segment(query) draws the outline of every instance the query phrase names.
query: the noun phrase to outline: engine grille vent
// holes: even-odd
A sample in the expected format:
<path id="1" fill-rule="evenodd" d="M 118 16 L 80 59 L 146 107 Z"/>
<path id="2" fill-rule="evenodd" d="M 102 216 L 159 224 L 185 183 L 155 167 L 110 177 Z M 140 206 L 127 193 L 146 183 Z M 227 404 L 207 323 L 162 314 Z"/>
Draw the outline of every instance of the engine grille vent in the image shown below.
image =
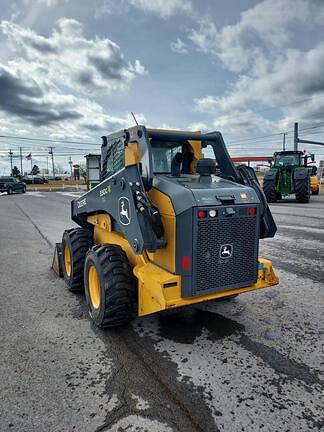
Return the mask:
<path id="1" fill-rule="evenodd" d="M 201 294 L 206 291 L 216 292 L 240 286 L 246 286 L 256 282 L 257 276 L 258 263 L 257 259 L 258 253 L 258 233 L 257 229 L 258 217 L 241 217 L 237 216 L 228 218 L 202 219 L 197 222 L 196 248 L 194 247 L 195 254 L 194 279 L 195 295 Z M 227 251 L 224 258 L 221 258 L 221 249 L 223 250 L 225 245 Z M 228 255 L 232 252 L 232 256 Z"/>

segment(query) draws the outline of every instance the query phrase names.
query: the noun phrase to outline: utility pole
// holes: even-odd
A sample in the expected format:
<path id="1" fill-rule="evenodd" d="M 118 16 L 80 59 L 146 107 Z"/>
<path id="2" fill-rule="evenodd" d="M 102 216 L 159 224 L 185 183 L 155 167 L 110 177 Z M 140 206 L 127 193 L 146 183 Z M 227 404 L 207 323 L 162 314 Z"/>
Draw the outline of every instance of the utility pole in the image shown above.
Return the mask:
<path id="1" fill-rule="evenodd" d="M 20 175 L 23 176 L 23 171 L 22 156 L 22 147 L 20 147 L 20 169 L 21 167 L 20 171 Z"/>
<path id="2" fill-rule="evenodd" d="M 294 125 L 294 151 L 298 151 L 298 122 L 295 122 Z"/>
<path id="3" fill-rule="evenodd" d="M 286 135 L 288 135 L 287 131 L 286 133 L 285 131 L 283 134 L 283 151 L 287 150 L 286 149 Z"/>
<path id="4" fill-rule="evenodd" d="M 48 156 L 46 156 L 46 160 L 47 170 L 47 174 L 49 177 L 49 167 L 48 160 Z"/>
<path id="5" fill-rule="evenodd" d="M 8 152 L 10 158 L 11 172 L 11 177 L 13 174 L 13 159 L 12 161 L 13 157 L 13 153 L 10 148 L 9 154 Z"/>
<path id="6" fill-rule="evenodd" d="M 55 176 L 54 158 L 53 151 L 53 149 L 56 147 L 50 146 L 49 149 L 50 149 L 49 153 L 51 156 L 52 161 L 52 165 L 53 177 Z"/>

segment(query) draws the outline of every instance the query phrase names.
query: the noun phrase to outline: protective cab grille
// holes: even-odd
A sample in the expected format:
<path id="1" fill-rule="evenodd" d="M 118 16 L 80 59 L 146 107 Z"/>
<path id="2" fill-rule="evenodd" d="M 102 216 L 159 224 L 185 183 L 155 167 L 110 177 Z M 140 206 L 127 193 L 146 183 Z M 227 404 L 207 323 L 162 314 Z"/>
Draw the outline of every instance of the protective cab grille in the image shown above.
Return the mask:
<path id="1" fill-rule="evenodd" d="M 119 140 L 108 143 L 107 149 L 106 146 L 102 146 L 102 180 L 106 179 L 119 170 L 123 168 L 124 164 L 124 143 L 120 140 Z"/>
<path id="2" fill-rule="evenodd" d="M 255 283 L 257 278 L 258 264 L 258 224 L 259 218 L 256 216 L 240 216 L 237 210 L 236 215 L 231 217 L 222 217 L 201 219 L 197 221 L 196 238 L 196 249 L 194 246 L 194 274 L 193 295 L 198 295 L 204 292 L 215 292 L 233 288 L 246 286 Z"/>

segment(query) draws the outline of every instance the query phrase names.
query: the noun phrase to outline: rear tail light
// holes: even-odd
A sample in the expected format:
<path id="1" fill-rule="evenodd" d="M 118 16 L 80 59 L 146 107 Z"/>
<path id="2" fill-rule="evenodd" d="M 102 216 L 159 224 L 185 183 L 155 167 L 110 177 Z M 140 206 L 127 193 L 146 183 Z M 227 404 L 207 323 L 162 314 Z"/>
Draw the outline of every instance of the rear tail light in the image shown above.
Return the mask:
<path id="1" fill-rule="evenodd" d="M 256 215 L 257 211 L 258 210 L 254 207 L 250 207 L 252 208 L 249 208 L 248 213 L 251 217 L 252 216 Z"/>
<path id="2" fill-rule="evenodd" d="M 198 213 L 198 218 L 206 218 L 207 214 L 208 213 L 204 210 L 199 210 Z"/>
<path id="3" fill-rule="evenodd" d="M 183 256 L 182 262 L 182 266 L 183 270 L 189 270 L 190 268 L 190 260 L 189 256 Z"/>

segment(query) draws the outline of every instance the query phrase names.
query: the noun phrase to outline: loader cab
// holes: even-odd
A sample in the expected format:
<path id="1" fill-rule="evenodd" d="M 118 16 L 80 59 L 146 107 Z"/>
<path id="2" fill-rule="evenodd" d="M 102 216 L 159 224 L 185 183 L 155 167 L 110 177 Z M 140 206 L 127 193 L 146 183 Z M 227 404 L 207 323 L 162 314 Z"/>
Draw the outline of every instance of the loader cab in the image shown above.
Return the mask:
<path id="1" fill-rule="evenodd" d="M 213 163 L 218 169 L 216 174 L 220 175 L 221 173 L 216 161 L 213 149 L 210 145 L 205 145 L 200 141 L 166 141 L 153 139 L 150 141 L 153 161 L 153 167 L 154 175 L 165 174 L 173 177 L 192 176 L 198 175 L 197 166 L 198 161 L 207 158 L 209 159 L 209 163 Z"/>

